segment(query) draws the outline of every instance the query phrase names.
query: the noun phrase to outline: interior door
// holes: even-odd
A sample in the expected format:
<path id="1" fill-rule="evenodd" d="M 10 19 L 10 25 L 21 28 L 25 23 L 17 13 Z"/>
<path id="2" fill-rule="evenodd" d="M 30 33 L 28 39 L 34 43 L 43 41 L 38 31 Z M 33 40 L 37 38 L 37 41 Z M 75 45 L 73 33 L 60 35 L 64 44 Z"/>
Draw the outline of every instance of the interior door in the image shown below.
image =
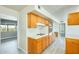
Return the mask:
<path id="1" fill-rule="evenodd" d="M 65 23 L 61 23 L 60 26 L 60 35 L 61 37 L 65 37 Z"/>

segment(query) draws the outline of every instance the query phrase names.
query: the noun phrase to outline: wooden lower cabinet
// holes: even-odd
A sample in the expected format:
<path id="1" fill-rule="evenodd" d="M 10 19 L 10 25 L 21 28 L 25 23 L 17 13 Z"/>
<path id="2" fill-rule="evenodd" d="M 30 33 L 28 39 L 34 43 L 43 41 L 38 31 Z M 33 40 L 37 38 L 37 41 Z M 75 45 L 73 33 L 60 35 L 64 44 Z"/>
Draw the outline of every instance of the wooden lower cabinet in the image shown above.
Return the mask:
<path id="1" fill-rule="evenodd" d="M 79 40 L 75 39 L 66 38 L 66 54 L 79 54 Z"/>
<path id="2" fill-rule="evenodd" d="M 42 43 L 40 39 L 37 40 L 29 37 L 28 40 L 28 53 L 31 54 L 36 54 L 41 53 L 42 49 Z"/>
<path id="3" fill-rule="evenodd" d="M 28 37 L 28 53 L 31 54 L 39 54 L 43 52 L 50 44 L 51 42 L 52 44 L 52 38 L 50 42 L 50 40 L 48 35 L 37 39 L 34 39 L 30 37 Z"/>

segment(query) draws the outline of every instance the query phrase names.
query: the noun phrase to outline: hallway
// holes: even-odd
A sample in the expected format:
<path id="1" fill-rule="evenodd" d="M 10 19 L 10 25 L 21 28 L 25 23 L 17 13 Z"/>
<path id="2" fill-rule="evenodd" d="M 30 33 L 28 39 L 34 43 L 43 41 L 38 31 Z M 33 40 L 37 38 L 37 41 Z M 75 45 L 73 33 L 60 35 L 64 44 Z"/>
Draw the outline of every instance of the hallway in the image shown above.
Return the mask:
<path id="1" fill-rule="evenodd" d="M 17 42 L 16 38 L 9 38 L 11 39 L 6 39 L 2 40 L 2 43 L 0 49 L 0 54 L 23 54 L 23 52 L 19 49 L 17 47 Z"/>
<path id="2" fill-rule="evenodd" d="M 54 42 L 55 43 L 53 43 L 42 53 L 45 54 L 64 54 L 65 52 L 65 39 L 62 37 L 58 38 L 56 38 Z"/>

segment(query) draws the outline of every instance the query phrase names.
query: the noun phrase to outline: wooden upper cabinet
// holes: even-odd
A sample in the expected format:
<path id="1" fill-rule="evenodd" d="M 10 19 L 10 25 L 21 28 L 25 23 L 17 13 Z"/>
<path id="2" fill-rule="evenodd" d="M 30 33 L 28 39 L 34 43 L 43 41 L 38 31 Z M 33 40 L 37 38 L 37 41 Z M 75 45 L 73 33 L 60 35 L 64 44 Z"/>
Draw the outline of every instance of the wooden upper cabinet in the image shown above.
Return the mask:
<path id="1" fill-rule="evenodd" d="M 37 21 L 46 25 L 47 27 L 49 22 L 48 21 L 48 20 L 42 17 L 38 16 L 38 17 Z"/>
<path id="2" fill-rule="evenodd" d="M 77 13 L 73 13 L 69 14 L 68 19 L 68 25 L 79 25 L 79 12 L 75 12 Z"/>
<path id="3" fill-rule="evenodd" d="M 49 25 L 49 21 L 47 20 L 45 20 L 45 24 L 48 26 Z"/>
<path id="4" fill-rule="evenodd" d="M 37 16 L 35 14 L 31 13 L 29 13 L 28 16 L 28 28 L 35 28 L 36 26 L 37 20 Z"/>
<path id="5" fill-rule="evenodd" d="M 33 13 L 29 13 L 28 16 L 28 28 L 36 28 L 37 27 L 37 23 L 42 23 L 46 25 L 47 27 L 49 22 L 48 21 L 48 20 L 35 14 Z"/>
<path id="6" fill-rule="evenodd" d="M 40 23 L 45 24 L 45 19 L 42 17 L 38 16 L 37 22 L 38 21 Z"/>
<path id="7" fill-rule="evenodd" d="M 42 23 L 43 21 L 42 17 L 38 16 L 37 17 L 37 21 L 38 23 Z"/>

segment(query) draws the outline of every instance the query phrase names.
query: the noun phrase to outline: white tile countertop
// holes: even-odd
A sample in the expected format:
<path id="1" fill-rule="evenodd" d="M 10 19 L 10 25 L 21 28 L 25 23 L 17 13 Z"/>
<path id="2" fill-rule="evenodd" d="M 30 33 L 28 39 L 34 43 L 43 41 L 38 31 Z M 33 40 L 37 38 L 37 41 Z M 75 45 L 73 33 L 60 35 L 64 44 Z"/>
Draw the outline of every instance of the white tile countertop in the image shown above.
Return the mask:
<path id="1" fill-rule="evenodd" d="M 49 34 L 47 34 L 43 35 L 39 36 L 41 35 L 30 35 L 27 37 L 30 37 L 34 39 L 37 39 L 48 35 Z M 52 31 L 49 35 L 52 35 L 53 34 Z"/>
<path id="2" fill-rule="evenodd" d="M 45 36 L 48 35 L 48 27 L 46 26 L 44 27 L 42 28 L 44 29 L 33 28 L 29 28 L 28 31 L 27 36 L 33 38 L 33 39 L 37 39 Z M 41 33 L 45 35 L 37 35 Z M 49 35 L 52 34 L 51 32 Z"/>

